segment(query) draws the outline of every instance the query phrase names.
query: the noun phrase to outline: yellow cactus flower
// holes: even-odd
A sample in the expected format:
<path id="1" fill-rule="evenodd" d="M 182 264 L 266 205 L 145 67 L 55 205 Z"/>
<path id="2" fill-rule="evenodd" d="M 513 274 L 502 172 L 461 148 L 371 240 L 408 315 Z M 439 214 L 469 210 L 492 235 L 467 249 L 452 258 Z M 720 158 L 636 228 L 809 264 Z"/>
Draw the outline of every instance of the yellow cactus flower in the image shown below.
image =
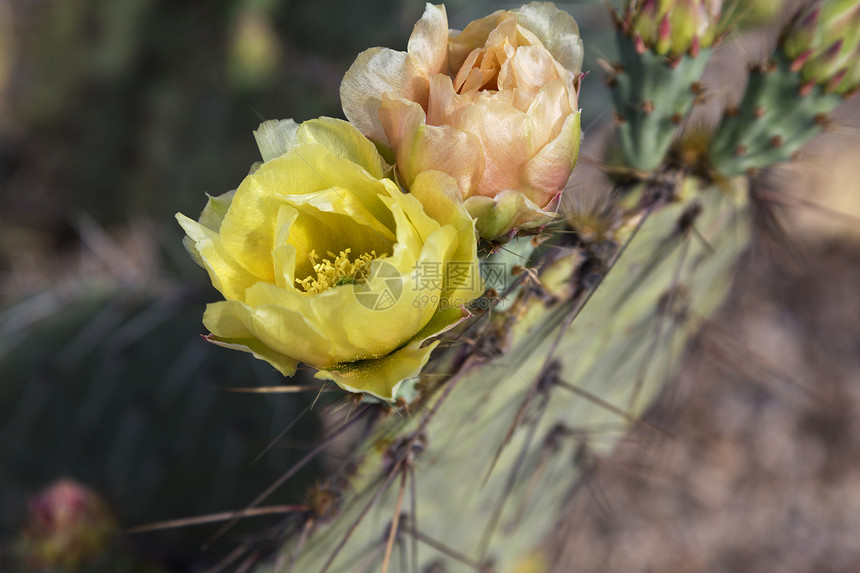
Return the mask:
<path id="1" fill-rule="evenodd" d="M 541 226 L 553 219 L 559 200 L 577 160 L 580 140 L 580 113 L 577 106 L 583 48 L 576 21 L 550 3 L 532 3 L 515 10 L 497 12 L 469 24 L 463 31 L 449 31 L 445 7 L 429 5 L 413 30 L 406 53 L 384 48 L 372 48 L 361 53 L 347 72 L 341 85 L 341 100 L 346 117 L 366 135 L 393 152 L 400 180 L 410 190 L 421 173 L 427 170 L 440 170 L 456 178 L 462 197 L 482 237 L 493 240 L 519 230 Z"/>
<path id="2" fill-rule="evenodd" d="M 416 179 L 408 195 L 385 175 L 388 168 L 372 143 L 349 123 L 328 117 L 297 124 L 292 120 L 265 122 L 255 134 L 264 160 L 234 191 L 210 200 L 197 222 L 179 213 L 176 217 L 187 234 L 187 249 L 208 272 L 213 284 L 227 300 L 208 305 L 203 318 L 211 343 L 252 353 L 289 377 L 301 362 L 318 369 L 317 378 L 331 379 L 347 391 L 367 393 L 391 401 L 402 381 L 418 374 L 438 342 L 422 345 L 427 339 L 446 330 L 469 314 L 463 306 L 481 294 L 474 224 L 457 196 L 456 182 L 444 173 L 430 170 Z"/>

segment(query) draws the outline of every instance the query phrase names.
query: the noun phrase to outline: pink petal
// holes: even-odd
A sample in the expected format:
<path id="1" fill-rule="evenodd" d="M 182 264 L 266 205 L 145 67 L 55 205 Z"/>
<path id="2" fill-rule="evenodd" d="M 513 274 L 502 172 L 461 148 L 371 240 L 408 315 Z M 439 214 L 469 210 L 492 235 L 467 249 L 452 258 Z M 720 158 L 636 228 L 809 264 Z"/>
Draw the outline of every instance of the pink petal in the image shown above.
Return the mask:
<path id="1" fill-rule="evenodd" d="M 448 24 L 445 6 L 441 5 L 436 6 L 428 3 L 421 19 L 417 22 L 409 39 L 407 51 L 417 66 L 426 74 L 446 73 L 448 68 Z"/>
<path id="2" fill-rule="evenodd" d="M 379 111 L 380 118 L 386 134 L 395 151 L 398 173 L 407 188 L 411 186 L 417 176 L 424 171 L 437 170 L 446 173 L 455 179 L 464 198 L 474 193 L 484 170 L 484 159 L 480 141 L 475 135 L 448 125 L 438 126 L 427 125 L 423 109 L 415 103 L 404 100 L 394 100 L 383 96 L 383 103 Z"/>

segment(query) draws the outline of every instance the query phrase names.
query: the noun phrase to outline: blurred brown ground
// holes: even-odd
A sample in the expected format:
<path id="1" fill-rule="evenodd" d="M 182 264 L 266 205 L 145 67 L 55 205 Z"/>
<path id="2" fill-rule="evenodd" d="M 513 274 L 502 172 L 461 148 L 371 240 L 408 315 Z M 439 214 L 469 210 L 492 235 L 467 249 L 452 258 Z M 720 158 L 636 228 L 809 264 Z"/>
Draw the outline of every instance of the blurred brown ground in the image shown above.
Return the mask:
<path id="1" fill-rule="evenodd" d="M 745 264 L 730 301 L 701 335 L 678 380 L 669 386 L 646 418 L 671 432 L 675 437 L 658 437 L 648 429 L 634 430 L 612 456 L 595 464 L 593 473 L 574 498 L 564 533 L 560 535 L 561 555 L 557 571 L 779 572 L 784 571 L 848 572 L 860 570 L 860 337 L 860 250 L 858 246 L 834 243 L 806 250 L 806 269 L 789 268 L 763 249 L 757 249 Z"/>
<path id="2" fill-rule="evenodd" d="M 860 120 L 860 103 L 855 99 L 840 107 L 833 130 L 805 147 L 803 162 L 778 168 L 764 178 L 762 188 L 769 199 L 760 205 L 757 237 L 739 271 L 732 294 L 689 351 L 678 378 L 666 388 L 645 418 L 672 433 L 670 438 L 643 427 L 633 430 L 611 457 L 593 461 L 590 475 L 571 501 L 567 519 L 552 541 L 557 563 L 552 572 L 860 572 L 860 148 L 856 135 Z"/>

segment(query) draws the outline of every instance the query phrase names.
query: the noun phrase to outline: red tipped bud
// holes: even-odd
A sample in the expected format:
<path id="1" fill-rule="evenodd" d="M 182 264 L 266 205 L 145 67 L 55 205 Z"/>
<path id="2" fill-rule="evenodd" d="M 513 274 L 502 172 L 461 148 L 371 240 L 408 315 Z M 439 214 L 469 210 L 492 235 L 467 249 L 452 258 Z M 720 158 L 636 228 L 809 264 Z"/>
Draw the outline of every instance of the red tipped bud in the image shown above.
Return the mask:
<path id="1" fill-rule="evenodd" d="M 629 0 L 625 15 L 626 26 L 634 38 L 641 38 L 642 44 L 658 54 L 673 57 L 678 57 L 686 53 L 696 56 L 701 50 L 714 44 L 718 36 L 718 26 L 723 0 L 647 0 L 643 2 Z"/>
<path id="2" fill-rule="evenodd" d="M 794 18 L 782 34 L 781 47 L 787 58 L 792 62 L 791 69 L 801 74 L 804 84 L 802 91 L 808 93 L 816 84 L 821 85 L 824 91 L 848 94 L 860 85 L 860 6 L 860 0 L 825 0 L 808 7 Z"/>
<path id="3" fill-rule="evenodd" d="M 65 479 L 54 483 L 28 500 L 29 516 L 23 531 L 24 558 L 33 567 L 44 569 L 58 569 L 75 570 L 103 555 L 107 550 L 111 540 L 117 530 L 117 524 L 106 503 L 97 493 L 72 480 Z"/>

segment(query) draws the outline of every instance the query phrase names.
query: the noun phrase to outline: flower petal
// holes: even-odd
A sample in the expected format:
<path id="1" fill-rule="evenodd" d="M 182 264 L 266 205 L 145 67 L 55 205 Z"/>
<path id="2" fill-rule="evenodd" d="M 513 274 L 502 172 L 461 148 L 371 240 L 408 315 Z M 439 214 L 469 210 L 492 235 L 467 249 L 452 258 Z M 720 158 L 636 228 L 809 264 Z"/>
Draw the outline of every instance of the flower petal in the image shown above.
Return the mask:
<path id="1" fill-rule="evenodd" d="M 463 195 L 468 196 L 475 192 L 484 170 L 484 156 L 480 140 L 471 133 L 447 125 L 439 126 L 427 126 L 423 109 L 416 103 L 400 99 L 396 100 L 383 96 L 383 103 L 379 110 L 379 115 L 388 138 L 396 152 L 398 174 L 406 187 L 410 188 L 417 176 L 425 170 L 437 170 L 447 173 L 455 178 Z"/>
<path id="2" fill-rule="evenodd" d="M 470 22 L 462 31 L 450 30 L 448 44 L 449 67 L 454 75 L 458 72 L 474 49 L 484 46 L 490 34 L 498 25 L 501 20 L 506 17 L 504 11 L 499 10 L 483 18 Z"/>
<path id="3" fill-rule="evenodd" d="M 202 225 L 214 231 L 218 232 L 222 222 L 232 202 L 236 190 L 233 190 L 216 197 L 211 196 L 207 194 L 208 201 L 201 214 L 198 221 Z"/>
<path id="4" fill-rule="evenodd" d="M 515 190 L 508 189 L 498 193 L 495 197 L 475 196 L 469 198 L 465 201 L 465 205 L 470 214 L 476 221 L 476 227 L 481 237 L 492 240 L 502 238 L 513 229 L 528 229 L 537 227 L 547 224 L 556 217 L 556 213 L 543 210 L 521 193 Z"/>
<path id="5" fill-rule="evenodd" d="M 526 114 L 508 105 L 481 99 L 462 114 L 459 127 L 474 134 L 479 138 L 484 151 L 485 161 L 484 172 L 477 189 L 477 194 L 491 196 L 503 189 L 516 188 L 521 187 L 524 165 L 536 150 L 531 139 L 530 121 Z"/>
<path id="6" fill-rule="evenodd" d="M 359 55 L 345 74 L 340 87 L 340 93 L 343 110 L 348 120 L 370 139 L 385 144 L 385 133 L 379 120 L 377 111 L 382 101 L 382 95 L 386 94 L 394 98 L 404 98 L 426 106 L 428 91 L 426 76 L 407 53 L 379 47 L 366 50 Z"/>
<path id="7" fill-rule="evenodd" d="M 420 200 L 426 213 L 443 225 L 450 225 L 455 228 L 458 239 L 457 249 L 446 259 L 445 280 L 442 295 L 448 306 L 459 306 L 478 297 L 484 290 L 475 253 L 477 249 L 477 240 L 474 223 L 464 205 L 454 179 L 439 171 L 425 171 L 417 177 L 410 193 Z"/>
<path id="8" fill-rule="evenodd" d="M 272 365 L 280 372 L 286 376 L 291 376 L 295 373 L 298 361 L 291 357 L 275 350 L 261 342 L 250 327 L 252 309 L 236 301 L 220 301 L 220 302 L 208 304 L 203 318 L 204 324 L 212 334 L 206 337 L 207 341 L 229 348 L 252 353 L 256 357 L 264 360 Z"/>
<path id="9" fill-rule="evenodd" d="M 204 338 L 209 342 L 221 347 L 250 353 L 256 358 L 264 361 L 268 363 L 284 376 L 289 377 L 293 376 L 297 369 L 299 362 L 287 356 L 278 353 L 269 348 L 259 341 L 253 338 L 243 339 L 224 339 L 211 335 Z"/>
<path id="10" fill-rule="evenodd" d="M 253 132 L 264 161 L 268 161 L 284 154 L 305 143 L 319 144 L 335 157 L 346 159 L 363 167 L 374 178 L 382 178 L 387 167 L 375 146 L 354 126 L 348 122 L 336 118 L 323 117 L 298 124 L 293 119 L 279 120 L 270 120 L 263 123 Z"/>
<path id="11" fill-rule="evenodd" d="M 533 198 L 538 205 L 544 208 L 550 200 L 564 189 L 577 162 L 581 137 L 580 122 L 581 112 L 577 111 L 567 117 L 557 137 L 541 149 L 529 162 L 526 167 L 526 175 L 529 183 L 536 191 Z"/>
<path id="12" fill-rule="evenodd" d="M 417 66 L 426 74 L 447 73 L 448 61 L 447 39 L 448 35 L 448 24 L 446 10 L 444 5 L 434 5 L 427 3 L 421 19 L 417 22 L 409 39 L 407 51 Z"/>
<path id="13" fill-rule="evenodd" d="M 534 33 L 555 58 L 566 68 L 574 74 L 578 74 L 581 70 L 584 55 L 583 44 L 576 21 L 570 14 L 557 8 L 553 3 L 545 2 L 532 2 L 513 11 L 519 24 Z"/>
<path id="14" fill-rule="evenodd" d="M 214 287 L 226 297 L 244 301 L 245 290 L 258 280 L 241 265 L 236 262 L 223 244 L 218 233 L 178 212 L 176 219 L 185 231 L 188 239 L 185 244 L 193 258 L 207 271 Z"/>
<path id="15" fill-rule="evenodd" d="M 342 388 L 348 391 L 366 393 L 388 401 L 393 401 L 400 384 L 405 380 L 417 376 L 429 359 L 431 353 L 439 342 L 434 342 L 422 348 L 420 342 L 415 342 L 382 358 L 352 363 L 340 370 L 321 370 L 316 374 L 316 378 L 333 380 Z"/>

